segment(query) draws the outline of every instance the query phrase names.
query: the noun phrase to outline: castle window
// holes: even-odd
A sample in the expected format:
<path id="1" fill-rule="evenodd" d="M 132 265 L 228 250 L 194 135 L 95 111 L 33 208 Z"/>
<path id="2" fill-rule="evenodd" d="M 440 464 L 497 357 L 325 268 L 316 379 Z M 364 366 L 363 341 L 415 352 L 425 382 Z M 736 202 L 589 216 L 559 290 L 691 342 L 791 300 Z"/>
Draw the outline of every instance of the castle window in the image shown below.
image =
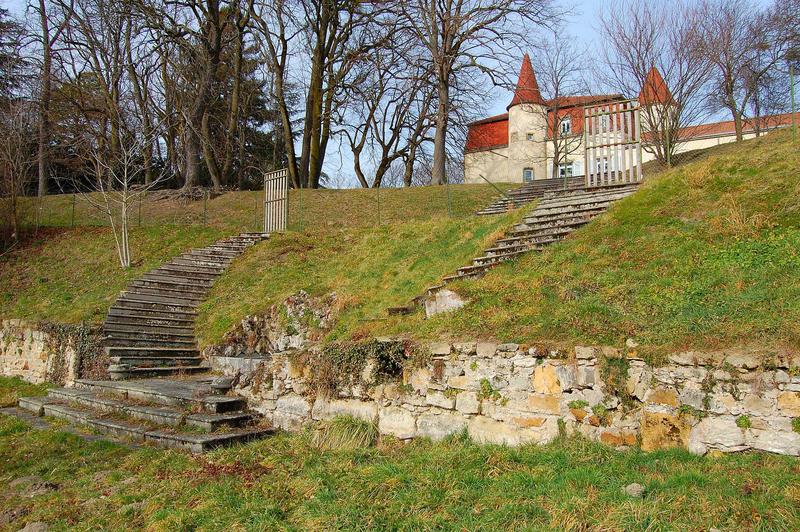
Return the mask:
<path id="1" fill-rule="evenodd" d="M 523 171 L 523 182 L 528 183 L 533 181 L 534 179 L 534 170 L 531 168 L 525 168 Z"/>
<path id="2" fill-rule="evenodd" d="M 561 119 L 560 124 L 560 134 L 565 135 L 572 133 L 572 126 L 570 117 L 566 117 Z"/>
<path id="3" fill-rule="evenodd" d="M 561 163 L 558 168 L 559 172 L 559 177 L 563 178 L 566 177 L 573 177 L 574 167 L 573 162 L 569 162 L 565 163 Z"/>

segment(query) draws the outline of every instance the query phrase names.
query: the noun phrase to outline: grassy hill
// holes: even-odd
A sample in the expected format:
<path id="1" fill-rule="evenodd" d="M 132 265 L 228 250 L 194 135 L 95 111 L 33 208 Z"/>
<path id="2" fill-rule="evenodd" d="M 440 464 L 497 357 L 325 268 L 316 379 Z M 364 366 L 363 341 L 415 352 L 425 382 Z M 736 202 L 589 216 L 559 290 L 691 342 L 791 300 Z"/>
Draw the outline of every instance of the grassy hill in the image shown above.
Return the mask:
<path id="1" fill-rule="evenodd" d="M 384 332 L 411 330 L 422 336 L 448 335 L 458 337 L 485 336 L 487 332 L 502 340 L 622 343 L 629 336 L 654 349 L 708 348 L 755 343 L 773 348 L 800 347 L 800 147 L 792 144 L 789 132 L 777 132 L 761 139 L 715 148 L 695 162 L 648 179 L 639 192 L 616 205 L 610 212 L 539 255 L 531 254 L 496 269 L 481 280 L 454 285 L 455 289 L 475 302 L 462 310 L 427 321 L 418 316 L 378 327 Z"/>
<path id="2" fill-rule="evenodd" d="M 376 271 L 416 264 L 413 276 L 407 276 L 387 297 L 410 296 L 436 280 L 441 272 L 451 269 L 481 248 L 487 235 L 508 223 L 509 218 L 478 218 L 471 215 L 498 194 L 490 185 L 460 186 L 381 190 L 338 190 L 290 191 L 290 232 L 251 251 L 214 299 L 224 304 L 233 299 L 224 287 L 237 286 L 248 294 L 238 306 L 221 305 L 207 325 L 218 336 L 239 317 L 271 304 L 264 297 L 290 293 L 303 288 L 321 290 L 365 271 L 355 269 L 346 261 L 367 262 Z M 112 234 L 101 216 L 77 196 L 73 217 L 72 195 L 50 196 L 39 206 L 44 227 L 24 245 L 0 257 L 0 318 L 50 319 L 63 322 L 102 321 L 110 304 L 130 280 L 190 248 L 204 246 L 221 237 L 244 231 L 257 230 L 263 213 L 263 192 L 230 192 L 206 202 L 165 199 L 143 203 L 140 227 L 138 210 L 135 206 L 131 238 L 134 267 L 123 273 L 117 262 Z M 277 258 L 287 252 L 289 264 L 305 263 L 305 268 L 275 278 Z M 420 244 L 425 244 L 434 252 L 425 258 Z M 34 207 L 29 201 L 28 212 Z"/>
<path id="3" fill-rule="evenodd" d="M 717 147 L 668 172 L 650 176 L 638 193 L 614 206 L 610 212 L 541 254 L 531 254 L 495 269 L 482 279 L 451 285 L 474 302 L 460 311 L 425 320 L 421 312 L 408 317 L 386 317 L 385 308 L 403 303 L 467 261 L 523 213 L 519 211 L 499 217 L 475 217 L 470 214 L 497 193 L 489 185 L 451 186 L 452 217 L 447 216 L 447 191 L 444 187 L 375 191 L 308 191 L 291 193 L 290 231 L 258 246 L 237 261 L 219 281 L 200 310 L 197 332 L 203 344 L 215 342 L 244 315 L 261 311 L 302 288 L 317 296 L 337 291 L 343 309 L 329 340 L 380 334 L 411 334 L 416 337 L 493 338 L 510 341 L 597 342 L 619 344 L 631 336 L 653 352 L 681 348 L 710 348 L 755 343 L 775 349 L 800 346 L 800 152 L 786 131 L 738 144 Z M 116 265 L 109 231 L 105 228 L 49 229 L 46 237 L 0 260 L 0 316 L 100 321 L 119 290 L 133 277 L 189 247 L 203 245 L 223 235 L 255 228 L 259 192 L 227 194 L 204 203 L 149 205 L 144 224 L 133 235 L 137 266 L 122 276 Z M 175 209 L 207 219 L 207 225 L 176 223 Z M 71 199 L 60 197 L 62 208 L 50 210 L 62 213 Z M 51 217 L 52 223 L 66 225 L 67 219 Z M 377 225 L 377 207 L 381 208 L 381 225 Z"/>

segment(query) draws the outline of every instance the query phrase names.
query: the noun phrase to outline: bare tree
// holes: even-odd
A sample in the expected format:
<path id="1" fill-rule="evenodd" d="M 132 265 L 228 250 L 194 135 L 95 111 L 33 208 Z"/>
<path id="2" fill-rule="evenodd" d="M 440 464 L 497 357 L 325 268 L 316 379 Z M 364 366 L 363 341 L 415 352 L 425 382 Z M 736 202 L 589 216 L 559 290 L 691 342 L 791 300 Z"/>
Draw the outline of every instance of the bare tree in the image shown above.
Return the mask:
<path id="1" fill-rule="evenodd" d="M 49 147 L 51 136 L 51 122 L 50 111 L 52 95 L 52 68 L 54 48 L 69 23 L 69 14 L 72 10 L 71 8 L 64 11 L 49 10 L 45 0 L 38 0 L 38 3 L 32 3 L 30 7 L 38 16 L 40 25 L 40 34 L 42 57 L 40 80 L 38 142 L 38 196 L 41 197 L 47 194 L 49 170 Z"/>
<path id="2" fill-rule="evenodd" d="M 608 5 L 601 15 L 600 30 L 604 43 L 602 64 L 595 74 L 612 90 L 628 95 L 640 94 L 645 101 L 641 101 L 642 124 L 646 137 L 642 147 L 663 164 L 670 165 L 672 157 L 686 139 L 684 133 L 686 126 L 701 121 L 707 114 L 704 92 L 710 69 L 707 59 L 697 52 L 699 35 L 699 10 L 686 1 L 664 2 L 657 0 L 618 0 Z"/>
<path id="3" fill-rule="evenodd" d="M 80 192 L 84 200 L 108 218 L 114 238 L 119 261 L 122 268 L 129 268 L 132 263 L 130 248 L 129 223 L 132 207 L 148 192 L 168 178 L 167 172 L 163 169 L 158 174 L 152 175 L 149 183 L 145 183 L 143 156 L 154 142 L 151 131 L 147 135 L 138 123 L 133 127 L 123 127 L 122 142 L 113 152 L 107 147 L 97 143 L 94 136 L 87 135 L 77 155 L 83 158 L 92 170 L 92 177 L 90 181 L 72 180 L 71 186 Z M 115 118 L 120 125 L 125 123 L 124 117 L 120 116 Z"/>
<path id="4" fill-rule="evenodd" d="M 0 111 L 0 134 L 3 140 L 0 144 L 0 197 L 5 205 L 0 211 L 0 230 L 0 244 L 12 244 L 19 239 L 20 229 L 20 207 L 19 198 L 23 195 L 37 161 L 36 137 L 37 115 L 35 107 L 31 102 L 23 99 L 12 99 L 2 104 L 5 108 Z"/>
<path id="5" fill-rule="evenodd" d="M 784 59 L 798 30 L 781 11 L 781 5 L 763 9 L 746 0 L 706 0 L 703 4 L 699 27 L 700 52 L 712 65 L 712 90 L 709 100 L 713 109 L 723 108 L 729 111 L 734 122 L 737 140 L 743 140 L 743 129 L 747 111 L 756 97 L 766 78 Z"/>
<path id="6" fill-rule="evenodd" d="M 556 22 L 558 16 L 552 8 L 550 0 L 498 0 L 490 2 L 483 0 L 409 0 L 398 4 L 408 30 L 427 52 L 426 61 L 430 63 L 437 89 L 432 184 L 444 184 L 447 180 L 447 141 L 452 109 L 451 89 L 459 78 L 470 76 L 488 77 L 493 83 L 508 85 L 508 80 L 499 79 L 503 71 L 502 62 L 510 57 L 512 62 L 518 61 L 522 49 L 531 41 L 536 28 Z"/>
<path id="7" fill-rule="evenodd" d="M 546 156 L 551 159 L 551 176 L 558 177 L 561 166 L 566 164 L 571 156 L 582 149 L 582 140 L 577 127 L 573 128 L 575 119 L 582 120 L 582 110 L 580 119 L 571 110 L 583 108 L 575 107 L 579 102 L 573 97 L 587 94 L 589 87 L 585 74 L 586 56 L 571 37 L 558 31 L 553 31 L 534 55 L 535 69 L 540 89 L 548 97 L 547 106 L 543 111 L 546 115 L 542 121 L 546 130 L 542 132 L 545 139 L 549 140 L 550 152 Z M 543 109 L 535 105 L 534 110 Z"/>

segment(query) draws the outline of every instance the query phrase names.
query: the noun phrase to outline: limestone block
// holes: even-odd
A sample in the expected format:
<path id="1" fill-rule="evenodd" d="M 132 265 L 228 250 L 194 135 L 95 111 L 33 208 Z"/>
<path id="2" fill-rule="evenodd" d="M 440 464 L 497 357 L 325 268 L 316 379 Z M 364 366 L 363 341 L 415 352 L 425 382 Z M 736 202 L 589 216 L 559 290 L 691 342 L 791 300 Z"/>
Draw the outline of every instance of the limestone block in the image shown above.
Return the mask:
<path id="1" fill-rule="evenodd" d="M 480 413 L 481 403 L 477 396 L 477 393 L 470 391 L 463 391 L 458 394 L 456 398 L 456 410 L 464 414 L 476 414 Z"/>
<path id="2" fill-rule="evenodd" d="M 311 414 L 314 420 L 325 420 L 330 419 L 339 415 L 349 415 L 370 422 L 376 422 L 378 413 L 378 406 L 373 402 L 362 401 L 355 399 L 326 399 L 319 396 L 314 403 Z"/>
<path id="3" fill-rule="evenodd" d="M 466 355 L 472 355 L 476 353 L 477 346 L 477 342 L 462 342 L 460 343 L 454 343 L 453 347 L 459 354 Z"/>
<path id="4" fill-rule="evenodd" d="M 664 413 L 658 413 L 643 411 L 641 435 L 642 443 L 642 450 L 649 451 L 662 448 L 679 447 L 686 447 L 689 440 L 689 433 L 691 428 L 687 421 L 682 417 Z"/>
<path id="5" fill-rule="evenodd" d="M 518 354 L 510 360 L 514 363 L 513 364 L 514 370 L 518 370 L 522 368 L 533 368 L 539 364 L 539 359 L 533 356 L 521 355 Z"/>
<path id="6" fill-rule="evenodd" d="M 651 390 L 645 395 L 645 402 L 653 404 L 659 404 L 675 408 L 678 406 L 678 397 L 676 392 L 672 389 L 662 387 L 658 387 Z"/>
<path id="7" fill-rule="evenodd" d="M 631 432 L 611 430 L 604 430 L 600 435 L 600 441 L 608 445 L 611 445 L 616 447 L 625 446 L 634 446 L 637 442 L 637 438 L 635 433 Z"/>
<path id="8" fill-rule="evenodd" d="M 484 416 L 477 416 L 469 420 L 468 431 L 470 436 L 474 441 L 484 444 L 495 444 L 515 446 L 527 443 L 539 442 L 543 443 L 552 440 L 558 433 L 556 418 L 551 418 L 538 428 L 519 428 L 512 424 L 493 420 Z"/>
<path id="9" fill-rule="evenodd" d="M 427 297 L 424 301 L 425 311 L 428 318 L 444 312 L 451 312 L 460 308 L 466 305 L 468 301 L 455 292 L 445 288 L 437 291 L 433 296 Z"/>
<path id="10" fill-rule="evenodd" d="M 728 355 L 725 359 L 725 363 L 726 363 L 738 368 L 751 369 L 757 369 L 761 364 L 761 357 L 752 353 L 735 353 Z"/>
<path id="11" fill-rule="evenodd" d="M 575 348 L 575 355 L 577 359 L 588 360 L 597 358 L 597 347 L 577 346 Z"/>
<path id="12" fill-rule="evenodd" d="M 479 389 L 479 380 L 474 375 L 466 375 L 451 377 L 448 379 L 447 384 L 449 387 L 454 388 L 461 390 L 475 390 Z"/>
<path id="13" fill-rule="evenodd" d="M 800 434 L 790 431 L 762 430 L 753 430 L 753 437 L 750 442 L 753 448 L 765 451 L 794 456 L 800 456 Z"/>
<path id="14" fill-rule="evenodd" d="M 577 373 L 577 385 L 580 387 L 591 387 L 595 385 L 598 381 L 598 371 L 596 367 L 592 366 L 579 366 Z"/>
<path id="15" fill-rule="evenodd" d="M 403 439 L 413 438 L 416 433 L 416 421 L 414 415 L 406 409 L 394 406 L 384 408 L 380 409 L 379 414 L 378 429 L 381 434 L 385 434 L 392 435 L 398 438 Z"/>
<path id="16" fill-rule="evenodd" d="M 492 358 L 496 354 L 498 346 L 494 343 L 482 342 L 478 342 L 476 348 L 476 352 L 478 357 L 485 358 Z"/>
<path id="17" fill-rule="evenodd" d="M 777 405 L 780 411 L 784 414 L 793 417 L 800 417 L 800 393 L 791 391 L 785 391 L 778 396 Z"/>
<path id="18" fill-rule="evenodd" d="M 434 440 L 440 440 L 451 434 L 458 433 L 467 427 L 468 419 L 458 414 L 450 413 L 430 413 L 424 413 L 419 416 L 417 422 L 417 436 L 422 437 L 428 437 Z"/>
<path id="19" fill-rule="evenodd" d="M 431 371 L 427 368 L 415 368 L 411 373 L 409 379 L 409 383 L 416 392 L 424 395 L 426 392 L 432 376 Z"/>
<path id="20" fill-rule="evenodd" d="M 444 393 L 436 391 L 429 391 L 426 397 L 426 403 L 429 405 L 435 406 L 446 409 L 451 410 L 455 408 L 455 398 L 446 396 Z"/>
<path id="21" fill-rule="evenodd" d="M 532 381 L 534 389 L 536 392 L 544 394 L 556 394 L 561 392 L 561 386 L 556 372 L 556 368 L 549 364 L 537 366 L 534 372 Z"/>
<path id="22" fill-rule="evenodd" d="M 680 403 L 690 406 L 698 410 L 702 410 L 705 409 L 704 403 L 705 393 L 700 389 L 688 386 L 681 390 L 679 397 Z"/>
<path id="23" fill-rule="evenodd" d="M 742 451 L 748 448 L 745 439 L 745 431 L 737 426 L 734 416 L 709 416 L 692 428 L 689 435 L 688 446 L 690 453 L 702 455 L 712 449 L 728 452 Z"/>
<path id="24" fill-rule="evenodd" d="M 440 356 L 449 355 L 451 351 L 451 345 L 446 342 L 438 342 L 430 344 L 429 348 L 432 355 L 436 356 Z"/>
<path id="25" fill-rule="evenodd" d="M 529 412 L 547 414 L 553 414 L 557 415 L 561 413 L 561 395 L 552 395 L 530 394 L 528 398 L 527 405 Z"/>
<path id="26" fill-rule="evenodd" d="M 772 415 L 774 411 L 774 401 L 764 397 L 760 397 L 757 395 L 751 394 L 746 396 L 742 402 L 743 409 L 746 413 L 764 417 Z"/>
<path id="27" fill-rule="evenodd" d="M 517 353 L 519 346 L 519 344 L 513 343 L 504 343 L 497 346 L 497 353 Z"/>
<path id="28" fill-rule="evenodd" d="M 521 428 L 538 428 L 543 426 L 547 420 L 547 418 L 535 416 L 518 416 L 512 418 L 512 422 L 517 426 Z"/>
<path id="29" fill-rule="evenodd" d="M 709 398 L 709 411 L 716 414 L 724 414 L 737 415 L 741 413 L 741 405 L 730 393 L 714 393 Z"/>
<path id="30" fill-rule="evenodd" d="M 572 365 L 563 365 L 556 368 L 556 373 L 557 379 L 560 385 L 560 391 L 564 392 L 569 391 L 576 387 L 577 384 L 576 367 Z"/>
<path id="31" fill-rule="evenodd" d="M 308 420 L 309 422 L 310 406 L 304 397 L 298 395 L 291 394 L 279 398 L 276 402 L 272 417 L 273 424 L 277 427 L 289 431 L 299 431 Z"/>

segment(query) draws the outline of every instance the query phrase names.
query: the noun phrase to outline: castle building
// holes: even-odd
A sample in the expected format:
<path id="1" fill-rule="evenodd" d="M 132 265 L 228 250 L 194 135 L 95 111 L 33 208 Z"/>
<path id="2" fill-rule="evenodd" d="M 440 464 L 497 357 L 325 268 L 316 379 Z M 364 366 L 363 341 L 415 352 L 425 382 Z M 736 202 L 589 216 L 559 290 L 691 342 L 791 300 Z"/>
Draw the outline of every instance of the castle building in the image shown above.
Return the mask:
<path id="1" fill-rule="evenodd" d="M 535 180 L 584 176 L 584 107 L 624 101 L 629 99 L 620 94 L 563 96 L 547 100 L 542 94 L 529 56 L 525 53 L 514 94 L 506 113 L 472 122 L 468 126 L 464 155 L 465 183 L 502 182 L 530 182 Z M 686 127 L 681 130 L 677 153 L 706 148 L 736 140 L 733 120 Z M 641 108 L 652 111 L 641 115 L 652 118 L 668 112 L 675 104 L 667 84 L 654 66 L 650 71 L 636 100 Z M 785 126 L 791 124 L 791 113 L 763 118 L 762 130 Z M 641 160 L 645 163 L 656 158 L 647 149 L 647 119 L 642 124 L 643 151 Z M 744 138 L 753 138 L 756 134 L 752 123 L 746 121 Z M 603 160 L 588 163 L 603 164 Z"/>

